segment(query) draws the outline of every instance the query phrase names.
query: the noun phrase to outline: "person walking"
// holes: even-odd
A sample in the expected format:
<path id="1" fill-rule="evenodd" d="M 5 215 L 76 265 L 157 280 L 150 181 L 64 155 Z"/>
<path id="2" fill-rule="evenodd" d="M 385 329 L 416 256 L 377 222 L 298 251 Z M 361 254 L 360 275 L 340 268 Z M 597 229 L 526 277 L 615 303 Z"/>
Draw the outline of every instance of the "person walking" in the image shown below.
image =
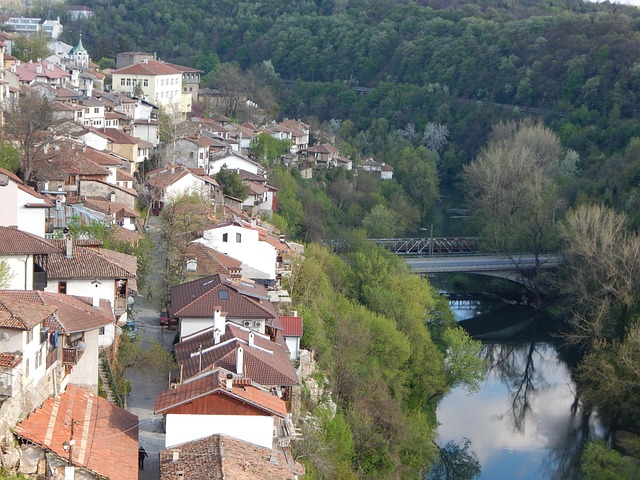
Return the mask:
<path id="1" fill-rule="evenodd" d="M 145 450 L 144 447 L 140 446 L 138 452 L 138 458 L 139 468 L 140 470 L 144 470 L 144 464 L 145 458 L 149 456 L 148 455 Z"/>

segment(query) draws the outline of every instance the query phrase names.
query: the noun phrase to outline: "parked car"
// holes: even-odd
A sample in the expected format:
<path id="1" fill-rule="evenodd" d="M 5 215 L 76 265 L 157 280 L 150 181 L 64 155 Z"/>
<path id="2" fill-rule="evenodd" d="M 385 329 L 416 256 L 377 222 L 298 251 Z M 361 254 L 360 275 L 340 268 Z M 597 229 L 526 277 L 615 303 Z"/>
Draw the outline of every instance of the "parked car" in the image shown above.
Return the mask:
<path id="1" fill-rule="evenodd" d="M 168 313 L 166 308 L 163 308 L 161 312 L 159 317 L 160 325 L 163 326 L 168 326 L 169 324 L 169 318 Z"/>

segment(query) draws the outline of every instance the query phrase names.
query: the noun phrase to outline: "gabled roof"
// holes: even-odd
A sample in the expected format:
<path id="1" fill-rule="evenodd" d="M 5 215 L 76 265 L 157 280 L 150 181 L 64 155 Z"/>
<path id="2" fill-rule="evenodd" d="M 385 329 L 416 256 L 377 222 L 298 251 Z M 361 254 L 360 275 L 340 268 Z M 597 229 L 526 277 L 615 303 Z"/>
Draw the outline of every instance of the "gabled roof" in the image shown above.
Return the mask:
<path id="1" fill-rule="evenodd" d="M 220 307 L 226 312 L 228 318 L 266 319 L 275 318 L 276 314 L 274 306 L 269 300 L 268 294 L 265 288 L 260 285 L 241 280 L 236 285 L 226 275 L 217 274 L 195 280 L 175 286 L 171 290 L 171 300 L 174 317 L 182 318 L 194 317 L 199 318 L 208 318 L 213 315 L 214 307 Z"/>
<path id="2" fill-rule="evenodd" d="M 36 303 L 21 300 L 5 295 L 0 295 L 0 327 L 3 328 L 21 330 L 31 330 L 36 326 L 51 316 L 56 311 L 55 307 L 48 306 Z"/>
<path id="3" fill-rule="evenodd" d="M 249 330 L 227 321 L 225 328 L 225 333 L 221 336 L 218 344 L 214 343 L 213 328 L 208 329 L 175 345 L 176 358 L 181 367 L 186 378 L 190 378 L 208 370 L 218 367 L 228 370 L 237 374 L 236 365 L 238 348 L 243 347 L 243 375 L 264 386 L 290 385 L 298 385 L 299 381 L 288 354 L 283 346 L 256 332 L 251 332 L 254 336 L 254 346 L 249 345 Z M 202 360 L 198 352 L 200 348 L 202 353 Z"/>
<path id="4" fill-rule="evenodd" d="M 78 422 L 74 430 L 73 464 L 106 478 L 122 480 L 137 480 L 138 476 L 137 460 L 138 450 L 138 417 L 94 394 L 86 391 L 75 385 L 68 385 L 66 391 L 61 395 L 48 398 L 42 405 L 31 412 L 27 418 L 16 425 L 14 433 L 18 436 L 42 447 L 67 460 L 69 455 L 62 445 L 70 439 L 70 421 Z"/>
<path id="5" fill-rule="evenodd" d="M 82 146 L 67 142 L 61 142 L 50 148 L 46 159 L 40 159 L 36 162 L 35 175 L 38 180 L 66 180 L 69 175 L 79 175 L 108 177 L 110 171 L 104 167 L 99 165 L 88 159 L 82 149 Z"/>
<path id="6" fill-rule="evenodd" d="M 85 208 L 93 210 L 107 215 L 111 215 L 118 212 L 122 212 L 125 217 L 139 218 L 140 214 L 134 210 L 131 209 L 125 204 L 117 202 L 113 202 L 106 200 L 92 199 L 88 199 L 83 203 Z"/>
<path id="7" fill-rule="evenodd" d="M 183 472 L 184 479 L 198 479 L 219 480 L 231 479 L 236 480 L 291 480 L 304 473 L 304 468 L 301 464 L 295 463 L 291 467 L 282 452 L 250 443 L 224 435 L 218 434 L 178 445 L 160 452 L 160 480 L 175 480 L 178 476 L 178 472 Z M 173 458 L 177 453 L 178 459 Z"/>
<path id="8" fill-rule="evenodd" d="M 9 368 L 14 368 L 21 363 L 22 359 L 22 352 L 18 352 L 8 353 L 0 352 L 0 367 Z"/>
<path id="9" fill-rule="evenodd" d="M 92 307 L 92 299 L 57 293 L 27 290 L 0 290 L 0 301 L 7 305 L 13 302 L 13 306 L 23 304 L 27 306 L 29 312 L 35 316 L 29 316 L 31 322 L 35 322 L 31 328 L 44 319 L 42 315 L 48 310 L 57 313 L 54 323 L 62 333 L 80 332 L 95 329 L 108 324 L 113 323 L 114 319 L 110 303 L 106 300 L 100 300 L 100 308 Z M 28 315 L 23 315 L 25 319 Z"/>
<path id="10" fill-rule="evenodd" d="M 116 260 L 112 253 L 105 249 L 99 251 L 92 248 L 82 247 L 76 244 L 72 244 L 72 258 L 66 258 L 66 250 L 65 240 L 51 240 L 55 245 L 59 247 L 58 252 L 49 256 L 47 274 L 49 279 L 116 279 L 135 278 L 137 272 L 133 268 L 136 264 L 135 256 L 125 255 L 132 258 L 125 269 L 122 260 Z"/>
<path id="11" fill-rule="evenodd" d="M 205 174 L 205 172 L 201 169 L 190 169 L 189 167 L 182 165 L 176 165 L 174 166 L 168 166 L 164 168 L 154 170 L 147 174 L 147 183 L 152 187 L 161 190 L 163 190 L 187 175 L 191 174 L 207 183 L 218 186 L 217 180 Z"/>
<path id="12" fill-rule="evenodd" d="M 197 260 L 196 271 L 186 273 L 200 276 L 211 275 L 218 273 L 228 274 L 232 271 L 241 271 L 241 261 L 235 259 L 225 254 L 196 241 L 188 244 L 184 257 L 184 261 L 195 259 Z"/>
<path id="13" fill-rule="evenodd" d="M 286 337 L 302 337 L 303 331 L 303 321 L 302 317 L 296 316 L 280 316 L 279 319 L 282 324 L 283 330 L 283 335 Z"/>
<path id="14" fill-rule="evenodd" d="M 244 181 L 248 181 L 258 183 L 266 183 L 267 179 L 263 176 L 255 174 L 252 173 L 242 169 L 239 169 L 238 173 L 240 177 L 240 179 Z"/>
<path id="15" fill-rule="evenodd" d="M 0 255 L 13 255 L 36 254 L 53 254 L 59 252 L 59 249 L 44 239 L 35 235 L 21 231 L 16 228 L 0 226 Z"/>
<path id="16" fill-rule="evenodd" d="M 22 62 L 18 65 L 15 66 L 15 74 L 20 78 L 20 82 L 25 83 L 31 83 L 34 79 L 44 77 L 48 79 L 52 79 L 71 78 L 71 74 L 53 63 L 46 60 L 34 63 L 26 63 Z"/>
<path id="17" fill-rule="evenodd" d="M 104 128 L 101 130 L 92 128 L 90 130 L 96 133 L 100 134 L 106 138 L 110 141 L 116 144 L 138 144 L 141 140 L 128 134 L 120 130 L 113 128 Z"/>
<path id="18" fill-rule="evenodd" d="M 182 74 L 182 72 L 169 64 L 162 63 L 156 60 L 147 59 L 142 62 L 133 64 L 114 71 L 111 74 L 130 75 L 145 75 L 150 76 L 169 75 Z"/>
<path id="19" fill-rule="evenodd" d="M 106 152 L 100 151 L 96 149 L 89 147 L 83 147 L 82 152 L 83 156 L 88 159 L 97 164 L 103 166 L 118 166 L 122 165 L 122 160 L 117 157 Z"/>
<path id="20" fill-rule="evenodd" d="M 5 169 L 0 167 L 0 177 L 5 176 L 14 182 L 20 190 L 30 195 L 39 201 L 27 204 L 24 206 L 31 207 L 48 207 L 52 206 L 51 202 L 43 195 L 24 184 L 22 180 L 13 173 Z"/>
<path id="21" fill-rule="evenodd" d="M 183 73 L 205 73 L 201 70 L 200 70 L 193 68 L 180 65 L 174 64 L 167 62 L 161 62 Z"/>
<path id="22" fill-rule="evenodd" d="M 172 409 L 194 401 L 205 396 L 221 395 L 230 399 L 233 403 L 242 404 L 247 404 L 261 411 L 266 415 L 274 415 L 283 418 L 287 415 L 286 404 L 282 399 L 270 393 L 251 385 L 250 379 L 245 378 L 241 379 L 236 377 L 232 383 L 232 389 L 226 388 L 226 380 L 221 371 L 216 371 L 209 374 L 160 393 L 156 399 L 154 414 L 165 413 L 170 414 Z M 234 414 L 230 410 L 228 414 Z"/>

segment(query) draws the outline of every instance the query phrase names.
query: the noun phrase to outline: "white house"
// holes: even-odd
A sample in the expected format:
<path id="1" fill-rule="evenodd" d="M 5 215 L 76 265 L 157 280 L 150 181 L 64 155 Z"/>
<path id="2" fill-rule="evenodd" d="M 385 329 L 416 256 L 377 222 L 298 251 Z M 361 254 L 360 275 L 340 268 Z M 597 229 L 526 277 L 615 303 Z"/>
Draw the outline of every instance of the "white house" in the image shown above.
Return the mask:
<path id="1" fill-rule="evenodd" d="M 36 291 L 0 290 L 0 341 L 4 348 L 0 355 L 0 386 L 7 401 L 2 406 L 3 414 L 0 421 L 7 427 L 11 426 L 50 395 L 63 391 L 67 384 L 76 384 L 97 393 L 99 360 L 98 333 L 101 328 L 114 321 L 109 302 Z"/>
<path id="2" fill-rule="evenodd" d="M 105 249 L 99 248 L 99 242 L 91 241 L 73 240 L 68 234 L 66 240 L 52 240 L 59 248 L 58 253 L 48 255 L 48 284 L 44 291 L 50 292 L 102 299 L 108 301 L 113 310 L 114 318 L 118 324 L 123 325 L 127 319 L 127 308 L 137 289 L 136 281 L 137 263 L 136 257 Z M 110 347 L 115 337 L 115 321 L 100 330 L 99 345 L 102 347 Z"/>
<path id="3" fill-rule="evenodd" d="M 296 360 L 298 358 L 300 347 L 300 343 L 303 332 L 303 324 L 302 317 L 299 317 L 295 311 L 294 311 L 292 316 L 280 316 L 279 320 L 282 325 L 282 334 L 284 338 L 292 360 Z"/>
<path id="4" fill-rule="evenodd" d="M 147 183 L 151 191 L 153 205 L 152 206 L 153 212 L 157 214 L 162 210 L 164 204 L 182 195 L 186 195 L 196 194 L 205 199 L 214 200 L 219 190 L 219 186 L 215 179 L 205 174 L 205 170 L 192 169 L 182 165 L 175 165 L 155 170 L 147 174 Z"/>
<path id="5" fill-rule="evenodd" d="M 5 261 L 10 270 L 10 276 L 8 288 L 26 290 L 44 290 L 47 284 L 47 277 L 48 255 L 58 253 L 59 249 L 46 240 L 33 234 L 21 231 L 15 228 L 0 226 L 0 260 Z"/>
<path id="6" fill-rule="evenodd" d="M 156 399 L 155 414 L 166 414 L 166 428 L 165 447 L 167 448 L 214 434 L 223 434 L 232 436 L 238 439 L 271 449 L 273 444 L 274 432 L 278 432 L 280 422 L 287 416 L 286 405 L 282 399 L 252 382 L 250 378 L 240 378 L 222 369 L 217 369 L 161 393 Z"/>
<path id="7" fill-rule="evenodd" d="M 243 264 L 265 274 L 267 279 L 276 281 L 276 264 L 278 256 L 277 249 L 269 242 L 262 240 L 258 229 L 245 226 L 241 220 L 216 224 L 204 230 L 202 239 L 196 240 L 206 245 L 234 258 L 241 260 Z M 244 275 L 250 278 L 256 278 L 251 275 Z"/>
<path id="8" fill-rule="evenodd" d="M 0 226 L 16 226 L 18 229 L 44 238 L 46 231 L 46 223 L 47 211 L 52 205 L 44 196 L 25 185 L 24 182 L 15 175 L 7 170 L 0 168 L 0 204 L 2 207 L 0 210 Z"/>
<path id="9" fill-rule="evenodd" d="M 212 155 L 209 160 L 209 175 L 214 175 L 223 168 L 234 170 L 244 170 L 257 175 L 261 174 L 264 170 L 260 164 L 237 152 L 225 151 Z"/>

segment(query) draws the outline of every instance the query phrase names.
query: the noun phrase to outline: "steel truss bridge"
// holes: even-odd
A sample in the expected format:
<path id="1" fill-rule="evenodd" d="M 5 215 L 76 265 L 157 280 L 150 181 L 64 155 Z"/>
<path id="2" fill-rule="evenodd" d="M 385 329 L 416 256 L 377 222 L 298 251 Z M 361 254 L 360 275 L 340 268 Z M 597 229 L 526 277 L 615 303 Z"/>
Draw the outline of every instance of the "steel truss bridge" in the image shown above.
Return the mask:
<path id="1" fill-rule="evenodd" d="M 369 241 L 383 247 L 388 250 L 400 255 L 432 255 L 473 254 L 477 252 L 478 246 L 476 239 L 472 238 L 458 237 L 443 237 L 441 238 L 403 238 L 381 239 L 370 239 Z M 337 254 L 349 250 L 353 247 L 353 242 L 349 240 L 333 240 L 328 243 Z"/>

